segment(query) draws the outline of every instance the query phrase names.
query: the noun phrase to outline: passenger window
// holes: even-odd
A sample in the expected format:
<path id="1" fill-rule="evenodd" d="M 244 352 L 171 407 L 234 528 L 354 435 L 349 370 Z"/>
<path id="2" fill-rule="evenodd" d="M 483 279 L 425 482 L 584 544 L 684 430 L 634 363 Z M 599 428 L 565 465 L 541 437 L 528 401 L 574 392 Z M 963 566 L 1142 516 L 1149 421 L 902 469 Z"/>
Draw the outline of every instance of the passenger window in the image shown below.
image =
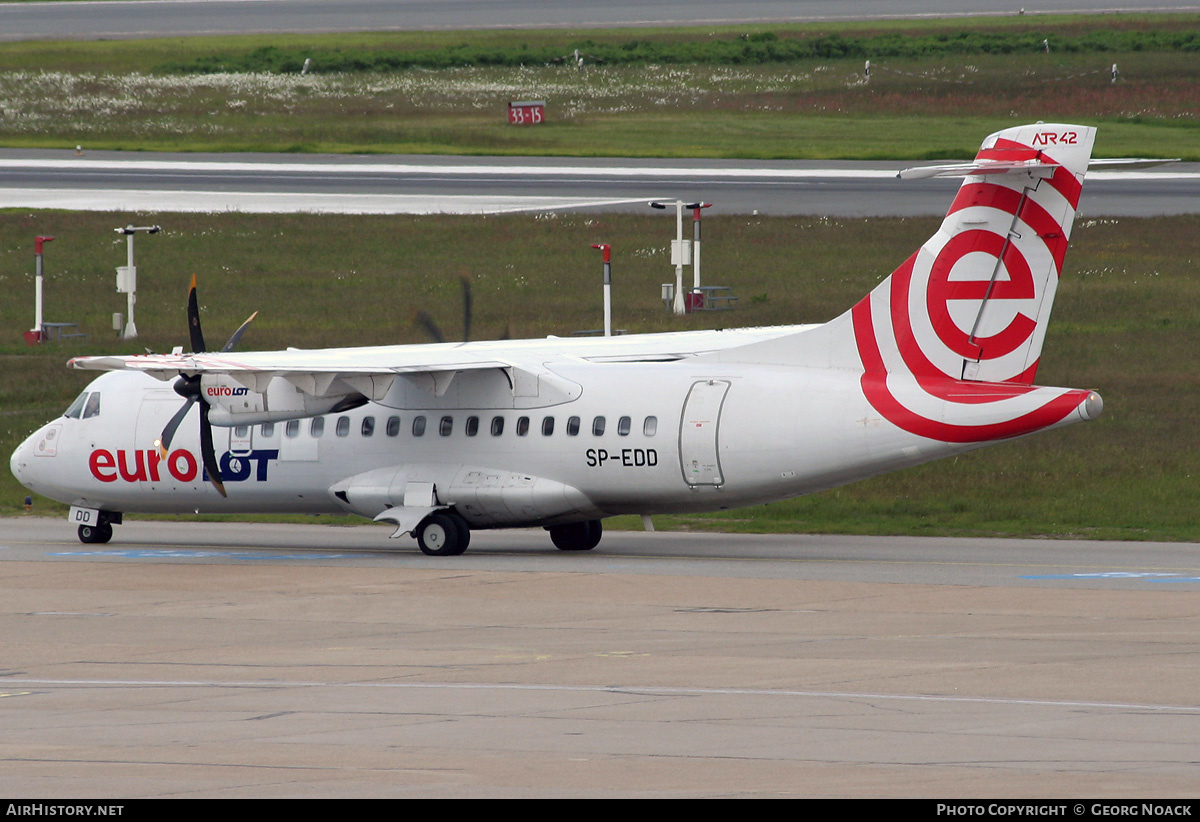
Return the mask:
<path id="1" fill-rule="evenodd" d="M 594 418 L 592 429 L 593 436 L 603 436 L 605 429 L 605 416 L 598 416 Z"/>
<path id="2" fill-rule="evenodd" d="M 367 416 L 363 418 L 361 426 L 361 433 L 363 437 L 371 437 L 373 434 L 375 421 L 373 416 Z"/>
<path id="3" fill-rule="evenodd" d="M 543 436 L 550 436 L 554 433 L 555 422 L 554 417 L 548 416 L 543 419 L 541 428 Z"/>
<path id="4" fill-rule="evenodd" d="M 568 419 L 566 430 L 567 436 L 574 436 L 578 435 L 580 428 L 580 418 L 577 416 L 573 416 Z"/>
<path id="5" fill-rule="evenodd" d="M 624 416 L 619 419 L 617 432 L 619 436 L 626 436 L 630 433 L 631 427 L 631 418 L 627 416 Z"/>
<path id="6" fill-rule="evenodd" d="M 234 436 L 238 438 L 244 438 L 248 436 L 249 432 L 249 427 L 246 425 L 238 425 L 234 427 Z"/>
<path id="7" fill-rule="evenodd" d="M 260 430 L 263 437 L 270 437 L 274 435 L 274 423 L 269 422 L 267 423 L 263 423 Z"/>
<path id="8" fill-rule="evenodd" d="M 285 426 L 285 436 L 288 438 L 295 438 L 299 436 L 300 422 L 301 421 L 293 419 L 288 421 Z"/>
<path id="9" fill-rule="evenodd" d="M 335 431 L 337 437 L 344 437 L 348 436 L 350 428 L 350 419 L 346 416 L 340 416 L 337 421 Z"/>
<path id="10" fill-rule="evenodd" d="M 479 426 L 479 418 L 476 416 L 471 416 L 466 419 L 465 432 L 468 437 L 473 437 L 477 435 Z"/>
<path id="11" fill-rule="evenodd" d="M 494 436 L 498 436 L 502 435 L 504 428 L 504 418 L 501 416 L 494 416 L 491 422 L 491 434 Z"/>
<path id="12" fill-rule="evenodd" d="M 315 439 L 322 438 L 325 425 L 325 417 L 314 417 L 310 424 L 310 435 Z"/>
<path id="13" fill-rule="evenodd" d="M 64 417 L 71 418 L 79 418 L 83 407 L 88 397 L 88 392 L 83 392 L 76 398 L 64 413 Z"/>
<path id="14" fill-rule="evenodd" d="M 390 416 L 387 421 L 386 428 L 386 435 L 389 437 L 395 437 L 399 434 L 401 419 L 397 416 Z"/>
<path id="15" fill-rule="evenodd" d="M 440 421 L 439 428 L 439 434 L 444 437 L 448 436 L 452 433 L 453 419 L 451 416 L 443 416 Z"/>
<path id="16" fill-rule="evenodd" d="M 419 437 L 425 433 L 426 419 L 424 416 L 416 416 L 413 421 L 412 432 L 414 436 Z"/>
<path id="17" fill-rule="evenodd" d="M 529 417 L 523 416 L 518 418 L 516 428 L 516 434 L 523 437 L 527 435 L 529 430 Z"/>
<path id="18" fill-rule="evenodd" d="M 654 416 L 647 416 L 644 421 L 643 432 L 644 436 L 651 437 L 656 434 L 657 424 L 657 418 Z"/>
<path id="19" fill-rule="evenodd" d="M 83 414 L 83 420 L 97 416 L 100 412 L 100 392 L 92 392 L 88 398 Z"/>

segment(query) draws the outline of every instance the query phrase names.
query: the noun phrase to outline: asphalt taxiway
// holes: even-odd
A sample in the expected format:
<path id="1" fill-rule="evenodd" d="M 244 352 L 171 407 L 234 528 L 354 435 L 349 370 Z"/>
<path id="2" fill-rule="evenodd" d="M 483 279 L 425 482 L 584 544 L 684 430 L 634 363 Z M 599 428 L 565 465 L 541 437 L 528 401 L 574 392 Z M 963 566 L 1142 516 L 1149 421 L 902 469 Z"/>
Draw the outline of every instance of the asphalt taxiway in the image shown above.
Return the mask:
<path id="1" fill-rule="evenodd" d="M 612 532 L 589 554 L 559 554 L 541 531 L 478 533 L 462 558 L 427 558 L 380 527 L 130 522 L 106 546 L 81 546 L 67 522 L 30 517 L 0 520 L 0 792 L 11 797 L 356 796 L 683 796 L 1196 797 L 1200 742 L 1200 546 L 1189 544 Z"/>
<path id="2" fill-rule="evenodd" d="M 650 200 L 714 201 L 719 213 L 850 217 L 943 215 L 961 180 L 955 179 L 898 180 L 896 174 L 902 168 L 931 164 L 927 162 L 684 160 L 457 157 L 394 155 L 369 158 L 310 154 L 301 161 L 286 155 L 154 154 L 97 150 L 79 158 L 69 151 L 8 149 L 0 151 L 0 207 L 94 210 L 273 213 L 290 212 L 370 214 L 485 214 L 587 210 L 647 213 Z M 1200 163 L 1178 163 L 1140 171 L 1090 171 L 1080 213 L 1090 216 L 1146 217 L 1200 212 Z"/>

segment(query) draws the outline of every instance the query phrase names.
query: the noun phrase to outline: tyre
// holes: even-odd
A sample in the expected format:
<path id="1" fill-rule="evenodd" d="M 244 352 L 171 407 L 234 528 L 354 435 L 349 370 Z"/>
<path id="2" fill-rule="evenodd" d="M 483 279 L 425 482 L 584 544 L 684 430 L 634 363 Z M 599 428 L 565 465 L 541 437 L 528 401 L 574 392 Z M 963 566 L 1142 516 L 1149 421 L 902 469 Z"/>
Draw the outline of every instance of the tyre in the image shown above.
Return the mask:
<path id="1" fill-rule="evenodd" d="M 553 544 L 560 550 L 567 551 L 583 551 L 590 550 L 596 547 L 602 538 L 602 524 L 599 519 L 585 522 L 556 526 L 548 528 Z"/>
<path id="2" fill-rule="evenodd" d="M 437 512 L 428 516 L 418 527 L 416 534 L 417 541 L 421 551 L 428 556 L 454 556 L 462 554 L 469 544 L 470 532 L 468 525 L 460 516 L 451 512 Z"/>
<path id="3" fill-rule="evenodd" d="M 106 522 L 102 522 L 96 525 L 80 525 L 78 528 L 78 537 L 81 542 L 87 544 L 101 544 L 109 542 L 113 534 L 112 526 Z"/>

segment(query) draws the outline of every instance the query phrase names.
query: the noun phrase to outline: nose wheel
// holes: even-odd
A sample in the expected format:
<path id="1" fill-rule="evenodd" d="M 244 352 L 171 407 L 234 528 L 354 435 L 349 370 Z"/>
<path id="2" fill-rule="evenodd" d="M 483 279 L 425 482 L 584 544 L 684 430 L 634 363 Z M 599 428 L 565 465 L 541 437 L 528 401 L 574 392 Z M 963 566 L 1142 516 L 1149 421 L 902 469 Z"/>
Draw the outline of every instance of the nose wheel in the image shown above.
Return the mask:
<path id="1" fill-rule="evenodd" d="M 78 528 L 78 537 L 81 542 L 87 544 L 99 544 L 108 543 L 112 537 L 113 533 L 112 525 L 107 522 L 102 522 L 96 525 L 80 525 Z"/>

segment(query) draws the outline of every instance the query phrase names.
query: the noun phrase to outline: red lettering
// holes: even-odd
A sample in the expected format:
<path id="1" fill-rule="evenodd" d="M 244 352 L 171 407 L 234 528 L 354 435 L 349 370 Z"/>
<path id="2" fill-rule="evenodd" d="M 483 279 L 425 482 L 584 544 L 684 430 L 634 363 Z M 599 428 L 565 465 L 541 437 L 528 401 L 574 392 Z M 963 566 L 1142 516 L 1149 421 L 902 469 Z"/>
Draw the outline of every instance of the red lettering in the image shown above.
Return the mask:
<path id="1" fill-rule="evenodd" d="M 89 470 L 94 477 L 103 482 L 114 482 L 119 478 L 127 482 L 161 481 L 160 465 L 165 464 L 172 477 L 181 482 L 190 482 L 196 479 L 199 470 L 196 458 L 188 451 L 179 449 L 171 453 L 165 461 L 161 460 L 156 450 L 134 451 L 132 458 L 124 449 L 116 451 L 116 455 L 105 449 L 97 449 L 89 455 Z"/>
<path id="2" fill-rule="evenodd" d="M 1035 134 L 1032 143 L 1035 145 L 1076 145 L 1078 142 L 1078 134 L 1075 132 L 1065 132 L 1060 135 L 1050 132 Z"/>
<path id="3" fill-rule="evenodd" d="M 167 466 L 170 473 L 174 478 L 182 482 L 191 482 L 197 477 L 198 467 L 194 456 L 186 450 L 180 449 L 171 453 L 167 460 Z"/>
<path id="4" fill-rule="evenodd" d="M 141 481 L 146 481 L 147 477 L 143 452 L 139 450 L 134 452 L 134 458 L 135 470 L 129 468 L 125 451 L 120 449 L 117 453 L 119 470 L 122 479 L 128 482 Z"/>
<path id="5" fill-rule="evenodd" d="M 117 475 L 115 471 L 116 465 L 113 455 L 109 451 L 101 449 L 92 452 L 89 459 L 89 468 L 93 476 L 97 479 L 103 482 L 112 482 L 117 479 Z M 111 470 L 112 474 L 104 474 L 101 470 Z"/>

